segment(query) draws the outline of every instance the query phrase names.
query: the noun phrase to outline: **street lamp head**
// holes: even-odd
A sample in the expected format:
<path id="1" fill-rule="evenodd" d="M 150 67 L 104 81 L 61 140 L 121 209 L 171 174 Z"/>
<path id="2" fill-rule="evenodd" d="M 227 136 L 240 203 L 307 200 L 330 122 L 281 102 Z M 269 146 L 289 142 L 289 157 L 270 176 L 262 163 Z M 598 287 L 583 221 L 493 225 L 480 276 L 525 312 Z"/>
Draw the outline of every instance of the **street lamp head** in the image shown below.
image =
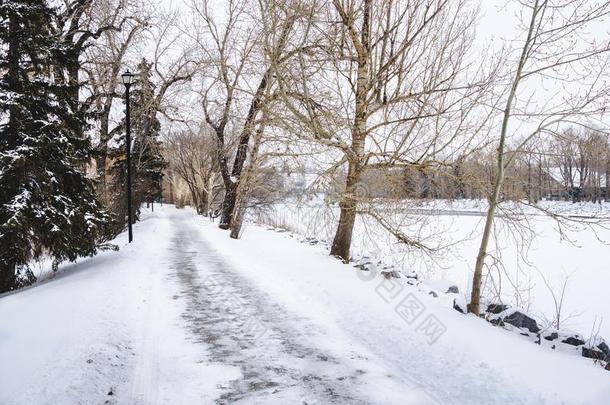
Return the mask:
<path id="1" fill-rule="evenodd" d="M 125 86 L 125 87 L 129 87 L 132 83 L 134 78 L 134 74 L 132 74 L 128 69 L 126 72 L 121 75 L 122 81 Z"/>

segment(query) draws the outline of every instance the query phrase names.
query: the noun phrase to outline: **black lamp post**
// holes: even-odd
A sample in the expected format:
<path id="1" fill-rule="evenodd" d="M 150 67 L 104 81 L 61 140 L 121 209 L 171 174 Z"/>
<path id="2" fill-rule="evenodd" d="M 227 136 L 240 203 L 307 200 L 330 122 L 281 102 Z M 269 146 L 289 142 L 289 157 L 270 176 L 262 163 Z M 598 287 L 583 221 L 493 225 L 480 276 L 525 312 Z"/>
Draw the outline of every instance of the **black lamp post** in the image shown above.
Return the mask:
<path id="1" fill-rule="evenodd" d="M 125 96 L 126 98 L 126 149 L 127 171 L 127 199 L 128 221 L 128 238 L 130 244 L 133 240 L 132 225 L 132 203 L 131 199 L 132 189 L 131 164 L 131 145 L 130 122 L 130 87 L 133 81 L 134 76 L 128 69 L 121 77 L 126 90 Z"/>

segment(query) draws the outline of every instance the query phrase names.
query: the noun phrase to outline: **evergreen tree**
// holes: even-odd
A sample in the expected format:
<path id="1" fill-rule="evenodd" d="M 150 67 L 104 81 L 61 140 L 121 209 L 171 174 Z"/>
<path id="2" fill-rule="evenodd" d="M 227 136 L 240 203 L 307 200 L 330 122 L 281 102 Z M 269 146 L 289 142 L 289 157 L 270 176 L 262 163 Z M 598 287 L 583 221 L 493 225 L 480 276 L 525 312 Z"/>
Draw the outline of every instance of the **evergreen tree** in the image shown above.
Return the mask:
<path id="1" fill-rule="evenodd" d="M 75 109 L 73 98 L 74 88 L 64 83 L 66 55 L 70 54 L 70 45 L 63 44 L 51 29 L 56 12 L 43 0 L 3 0 L 0 4 L 0 233 L 0 293 L 35 281 L 27 263 L 45 254 L 52 256 L 55 265 L 60 262 L 95 253 L 99 239 L 104 233 L 108 218 L 98 202 L 91 183 L 83 172 L 89 157 L 90 143 L 85 133 L 86 121 L 82 113 Z"/>
<path id="2" fill-rule="evenodd" d="M 151 79 L 151 65 L 144 58 L 137 67 L 137 75 L 131 88 L 131 113 L 132 159 L 133 191 L 133 210 L 132 217 L 136 220 L 139 216 L 139 208 L 143 202 L 151 202 L 161 197 L 162 189 L 163 171 L 168 166 L 162 155 L 162 143 L 160 139 L 160 123 L 157 117 L 158 109 L 158 103 L 155 92 L 156 88 Z M 115 205 L 122 218 L 126 217 L 126 197 L 124 193 L 126 180 L 125 135 L 119 136 L 114 155 L 116 160 L 113 166 L 114 175 L 117 182 L 117 187 L 121 192 Z"/>
<path id="3" fill-rule="evenodd" d="M 159 106 L 156 97 L 156 88 L 151 79 L 151 70 L 152 64 L 143 59 L 138 67 L 140 85 L 134 93 L 134 115 L 133 130 L 135 135 L 134 144 L 136 176 L 136 190 L 142 201 L 151 202 L 161 197 L 163 172 L 167 165 L 162 155 L 162 143 L 160 139 L 160 123 L 157 116 Z"/>

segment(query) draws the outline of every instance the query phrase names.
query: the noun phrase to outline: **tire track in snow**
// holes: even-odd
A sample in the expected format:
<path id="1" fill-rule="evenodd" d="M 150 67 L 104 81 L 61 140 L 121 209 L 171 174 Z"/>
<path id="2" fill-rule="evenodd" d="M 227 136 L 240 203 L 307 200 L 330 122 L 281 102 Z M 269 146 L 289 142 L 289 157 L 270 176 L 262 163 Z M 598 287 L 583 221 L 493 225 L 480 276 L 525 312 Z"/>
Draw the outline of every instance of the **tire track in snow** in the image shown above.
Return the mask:
<path id="1" fill-rule="evenodd" d="M 159 348 L 158 339 L 159 333 L 156 329 L 158 324 L 154 321 L 153 316 L 160 304 L 159 279 L 159 275 L 150 271 L 148 275 L 146 288 L 145 300 L 142 304 L 145 308 L 145 313 L 139 339 L 139 347 L 136 351 L 137 355 L 134 371 L 133 383 L 130 397 L 134 405 L 154 405 L 158 403 L 159 364 L 158 358 Z"/>

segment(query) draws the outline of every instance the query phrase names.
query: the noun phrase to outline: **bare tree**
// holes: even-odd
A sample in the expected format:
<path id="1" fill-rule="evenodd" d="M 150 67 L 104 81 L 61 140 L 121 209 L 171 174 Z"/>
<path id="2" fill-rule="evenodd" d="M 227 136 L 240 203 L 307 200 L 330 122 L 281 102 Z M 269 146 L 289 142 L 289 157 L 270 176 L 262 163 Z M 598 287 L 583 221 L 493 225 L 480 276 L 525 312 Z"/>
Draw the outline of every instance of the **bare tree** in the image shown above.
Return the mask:
<path id="1" fill-rule="evenodd" d="M 429 1 L 373 0 L 349 1 L 334 0 L 307 2 L 308 24 L 304 24 L 300 47 L 309 50 L 300 54 L 296 62 L 276 69 L 280 93 L 286 109 L 293 114 L 293 131 L 303 139 L 327 148 L 326 154 L 338 157 L 326 171 L 332 178 L 345 178 L 339 200 L 340 214 L 330 254 L 350 261 L 350 249 L 356 216 L 359 212 L 369 216 L 400 239 L 414 246 L 422 245 L 412 240 L 380 213 L 369 208 L 362 210 L 358 206 L 368 195 L 362 183 L 366 171 L 414 167 L 424 170 L 452 159 L 459 149 L 469 150 L 484 129 L 489 112 L 482 108 L 481 100 L 489 83 L 485 73 L 466 62 L 478 9 L 466 0 L 452 2 L 444 0 Z"/>
<path id="2" fill-rule="evenodd" d="M 108 144 L 113 137 L 123 129 L 120 125 L 111 123 L 111 114 L 116 99 L 121 98 L 120 77 L 129 50 L 137 40 L 141 40 L 150 20 L 150 16 L 140 16 L 137 18 L 133 18 L 124 24 L 122 31 L 110 30 L 105 31 L 100 40 L 95 46 L 87 49 L 86 62 L 83 67 L 86 76 L 88 96 L 85 102 L 94 112 L 98 124 L 97 131 L 97 140 L 95 148 L 96 169 L 99 182 L 99 191 L 102 198 L 106 203 L 109 201 L 107 193 L 107 172 Z"/>
<path id="3" fill-rule="evenodd" d="M 548 322 L 554 329 L 560 330 L 562 326 L 564 326 L 566 322 L 575 317 L 577 314 L 565 315 L 565 304 L 568 286 L 571 274 L 564 275 L 562 284 L 561 284 L 560 288 L 554 288 L 548 278 L 541 272 L 539 272 L 547 290 L 552 297 L 554 308 L 554 317 Z"/>
<path id="4" fill-rule="evenodd" d="M 610 11 L 610 2 L 593 2 L 586 0 L 555 1 L 549 0 L 528 0 L 519 2 L 518 6 L 524 19 L 521 27 L 523 35 L 517 47 L 512 50 L 518 56 L 510 55 L 505 65 L 509 68 L 506 80 L 501 86 L 499 99 L 503 100 L 504 106 L 501 111 L 502 120 L 499 132 L 494 183 L 488 199 L 487 215 L 474 270 L 469 311 L 478 315 L 480 310 L 481 284 L 483 269 L 496 211 L 502 199 L 506 171 L 529 142 L 543 134 L 555 134 L 566 123 L 584 120 L 602 112 L 604 107 L 600 103 L 609 92 L 600 78 L 607 66 L 606 54 L 610 49 L 609 42 L 603 43 L 580 41 L 577 47 L 574 41 L 578 38 L 586 37 L 586 30 L 590 25 L 608 18 Z M 527 89 L 522 85 L 535 80 L 549 80 L 555 83 L 563 83 L 562 91 L 551 95 L 542 102 L 532 101 L 532 88 Z M 511 125 L 514 121 L 525 121 L 533 128 L 518 144 L 510 148 Z M 580 84 L 575 91 L 569 87 L 575 82 Z"/>
<path id="5" fill-rule="evenodd" d="M 212 203 L 218 198 L 222 184 L 219 174 L 215 151 L 216 145 L 215 136 L 204 124 L 199 131 L 186 130 L 176 133 L 171 133 L 167 136 L 165 152 L 169 165 L 169 170 L 177 174 L 187 186 L 191 197 L 191 202 L 199 214 L 209 215 Z"/>
<path id="6" fill-rule="evenodd" d="M 284 7 L 282 24 L 278 28 L 278 36 L 270 49 L 263 49 L 260 26 L 261 20 L 268 17 L 259 13 L 266 12 L 266 8 L 249 7 L 250 2 L 239 0 L 230 0 L 227 5 L 225 20 L 219 24 L 217 16 L 214 16 L 208 0 L 194 5 L 199 25 L 196 32 L 204 33 L 196 38 L 208 60 L 214 61 L 205 72 L 201 93 L 205 120 L 216 134 L 219 166 L 225 189 L 220 227 L 227 230 L 230 226 L 236 202 L 240 178 L 248 158 L 251 139 L 257 130 L 257 119 L 262 109 L 267 101 L 265 95 L 273 84 L 273 77 L 267 54 L 271 54 L 275 61 L 287 60 L 293 53 L 288 45 L 295 18 L 289 7 Z"/>
<path id="7" fill-rule="evenodd" d="M 85 0 L 64 0 L 61 4 L 56 28 L 61 36 L 62 40 L 72 47 L 66 63 L 67 71 L 66 83 L 70 85 L 75 106 L 79 103 L 80 76 L 83 65 L 87 62 L 84 57 L 88 48 L 95 44 L 104 35 L 111 32 L 121 32 L 131 20 L 138 20 L 137 13 L 130 0 L 107 0 L 103 1 Z M 84 103 L 83 107 L 88 109 L 88 104 Z"/>
<path id="8" fill-rule="evenodd" d="M 117 105 L 116 101 L 123 97 L 123 89 L 120 80 L 121 71 L 131 64 L 134 71 L 136 63 L 140 62 L 140 66 L 145 66 L 134 57 L 136 50 L 143 45 L 151 48 L 152 59 L 146 66 L 150 65 L 151 79 L 154 83 L 154 94 L 147 98 L 149 105 L 137 107 L 143 110 L 154 111 L 167 120 L 180 120 L 175 112 L 176 98 L 172 92 L 186 82 L 190 81 L 197 69 L 199 62 L 192 54 L 190 44 L 182 41 L 177 12 L 163 13 L 141 5 L 130 12 L 129 17 L 122 25 L 121 30 L 105 30 L 97 44 L 86 50 L 86 63 L 82 66 L 86 74 L 88 95 L 86 102 L 94 112 L 98 125 L 95 152 L 97 174 L 99 181 L 99 191 L 104 201 L 109 205 L 111 198 L 107 195 L 108 171 L 111 162 L 109 146 L 115 137 L 122 135 L 124 131 L 124 125 L 121 114 L 116 114 L 119 118 L 113 120 Z"/>

